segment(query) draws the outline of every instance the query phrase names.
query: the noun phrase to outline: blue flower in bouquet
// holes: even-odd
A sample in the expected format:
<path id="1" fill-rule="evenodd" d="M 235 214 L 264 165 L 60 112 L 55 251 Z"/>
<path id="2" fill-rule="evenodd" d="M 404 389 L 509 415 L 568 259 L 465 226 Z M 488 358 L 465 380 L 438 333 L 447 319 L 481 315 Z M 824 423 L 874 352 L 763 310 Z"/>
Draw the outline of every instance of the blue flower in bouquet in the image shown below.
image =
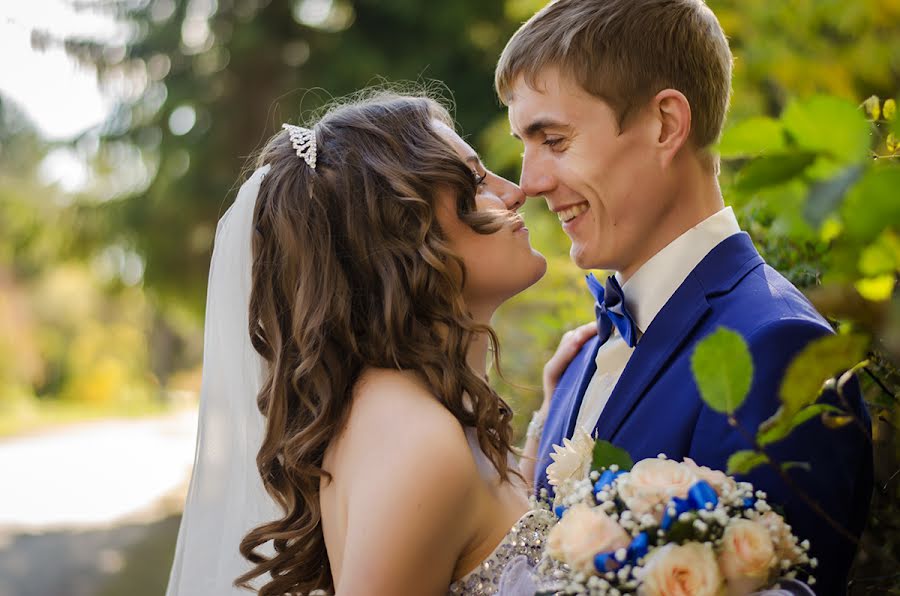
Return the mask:
<path id="1" fill-rule="evenodd" d="M 584 470 L 582 477 L 555 475 L 549 479 L 558 489 L 554 506 L 560 519 L 548 536 L 546 553 L 569 573 L 559 594 L 641 594 L 649 596 L 675 593 L 740 595 L 768 586 L 778 581 L 798 578 L 814 584 L 810 571 L 817 563 L 808 556 L 809 543 L 799 542 L 785 522 L 765 501 L 765 495 L 750 485 L 687 459 L 683 463 L 670 460 L 663 455 L 631 464 L 607 444 L 594 443 L 594 465 L 608 453 L 617 461 L 590 471 L 585 466 L 587 444 L 582 436 L 576 449 L 573 443 L 556 451 L 562 461 L 569 457 L 565 471 Z"/>

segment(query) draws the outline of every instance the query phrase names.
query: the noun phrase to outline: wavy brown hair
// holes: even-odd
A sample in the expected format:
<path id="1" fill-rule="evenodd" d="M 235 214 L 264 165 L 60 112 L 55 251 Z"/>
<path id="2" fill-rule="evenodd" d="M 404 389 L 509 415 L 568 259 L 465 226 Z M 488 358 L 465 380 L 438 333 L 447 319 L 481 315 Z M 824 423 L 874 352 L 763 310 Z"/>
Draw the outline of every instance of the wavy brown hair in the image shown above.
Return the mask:
<path id="1" fill-rule="evenodd" d="M 435 215 L 440 197 L 455 196 L 459 218 L 479 233 L 494 233 L 504 224 L 497 216 L 476 212 L 474 173 L 432 127 L 435 119 L 453 126 L 447 111 L 432 99 L 383 93 L 331 109 L 313 126 L 319 151 L 315 170 L 297 156 L 285 131 L 275 136 L 262 151 L 258 165 L 269 164 L 256 205 L 249 332 L 254 345 L 269 367 L 257 401 L 266 421 L 266 433 L 256 461 L 266 489 L 285 512 L 281 518 L 254 529 L 241 541 L 240 552 L 256 566 L 234 583 L 246 587 L 258 577 L 267 580 L 259 595 L 305 594 L 314 589 L 334 590 L 323 533 L 319 496 L 320 478 L 332 479 L 322 467 L 324 454 L 349 414 L 352 391 L 363 370 L 373 367 L 417 371 L 436 398 L 465 426 L 475 427 L 480 445 L 504 481 L 516 472 L 507 467 L 511 440 L 511 409 L 485 380 L 467 365 L 466 354 L 476 335 L 487 335 L 497 357 L 497 340 L 491 328 L 473 320 L 462 298 L 466 267 L 452 251 Z M 255 550 L 271 541 L 276 555 L 265 557 Z"/>

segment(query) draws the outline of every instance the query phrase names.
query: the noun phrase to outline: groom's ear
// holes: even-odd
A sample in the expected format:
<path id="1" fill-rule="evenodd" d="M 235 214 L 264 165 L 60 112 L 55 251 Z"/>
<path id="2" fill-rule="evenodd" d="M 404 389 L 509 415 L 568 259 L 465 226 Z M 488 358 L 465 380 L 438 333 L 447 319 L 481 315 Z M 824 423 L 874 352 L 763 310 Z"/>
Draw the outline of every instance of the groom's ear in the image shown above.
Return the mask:
<path id="1" fill-rule="evenodd" d="M 658 124 L 657 148 L 661 162 L 660 166 L 666 167 L 672 162 L 679 151 L 689 140 L 691 128 L 691 109 L 687 98 L 679 91 L 672 89 L 666 89 L 659 92 L 651 101 L 652 113 Z"/>

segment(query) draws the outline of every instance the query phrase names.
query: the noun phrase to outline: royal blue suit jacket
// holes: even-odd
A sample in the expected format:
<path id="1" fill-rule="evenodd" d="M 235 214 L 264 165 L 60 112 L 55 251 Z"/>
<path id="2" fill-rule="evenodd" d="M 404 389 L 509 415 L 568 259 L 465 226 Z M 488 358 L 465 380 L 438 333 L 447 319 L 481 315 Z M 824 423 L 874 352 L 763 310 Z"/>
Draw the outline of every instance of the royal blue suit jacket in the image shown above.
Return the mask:
<path id="1" fill-rule="evenodd" d="M 725 416 L 708 408 L 701 399 L 689 365 L 695 343 L 721 326 L 739 332 L 748 343 L 754 362 L 754 376 L 749 396 L 735 415 L 740 425 L 752 437 L 760 423 L 776 412 L 781 381 L 789 363 L 809 342 L 834 331 L 792 284 L 764 262 L 746 233 L 738 233 L 719 243 L 688 276 L 642 335 L 594 429 L 594 435 L 627 450 L 635 462 L 664 453 L 672 459 L 693 458 L 698 464 L 725 471 L 730 454 L 752 447 L 740 430 L 730 427 Z M 809 462 L 811 469 L 792 468 L 788 473 L 795 486 L 813 498 L 833 518 L 854 536 L 860 535 L 867 518 L 872 485 L 872 456 L 869 418 L 855 379 L 844 396 L 861 423 L 829 430 L 816 418 L 798 427 L 789 438 L 766 447 L 770 456 L 778 462 L 796 461 Z M 845 594 L 848 573 L 856 546 L 827 523 L 767 465 L 739 478 L 768 493 L 770 503 L 781 507 L 797 535 L 812 542 L 812 554 L 818 558 L 816 591 L 820 594 Z M 598 342 L 595 337 L 583 347 L 561 378 L 552 399 L 538 453 L 535 487 L 551 489 L 545 475 L 553 445 L 572 435 L 584 393 L 596 369 Z M 842 406 L 839 396 L 831 392 L 820 398 Z"/>

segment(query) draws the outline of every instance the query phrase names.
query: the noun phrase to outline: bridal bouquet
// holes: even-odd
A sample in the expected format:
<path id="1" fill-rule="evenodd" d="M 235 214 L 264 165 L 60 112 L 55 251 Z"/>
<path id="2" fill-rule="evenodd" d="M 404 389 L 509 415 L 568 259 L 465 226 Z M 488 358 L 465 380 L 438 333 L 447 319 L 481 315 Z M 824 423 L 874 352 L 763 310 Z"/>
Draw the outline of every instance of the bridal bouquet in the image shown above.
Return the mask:
<path id="1" fill-rule="evenodd" d="M 663 455 L 633 463 L 627 453 L 606 442 L 593 440 L 583 431 L 556 447 L 547 474 L 557 493 L 552 507 L 559 520 L 547 537 L 544 573 L 548 573 L 558 581 L 550 593 L 601 595 L 638 594 L 647 596 L 685 594 L 701 595 L 747 594 L 782 580 L 800 579 L 811 585 L 816 580 L 807 572 L 818 564 L 808 554 L 809 542 L 797 540 L 782 517 L 766 503 L 766 494 L 719 471 L 698 465 L 687 457 L 683 462 L 671 461 Z"/>

